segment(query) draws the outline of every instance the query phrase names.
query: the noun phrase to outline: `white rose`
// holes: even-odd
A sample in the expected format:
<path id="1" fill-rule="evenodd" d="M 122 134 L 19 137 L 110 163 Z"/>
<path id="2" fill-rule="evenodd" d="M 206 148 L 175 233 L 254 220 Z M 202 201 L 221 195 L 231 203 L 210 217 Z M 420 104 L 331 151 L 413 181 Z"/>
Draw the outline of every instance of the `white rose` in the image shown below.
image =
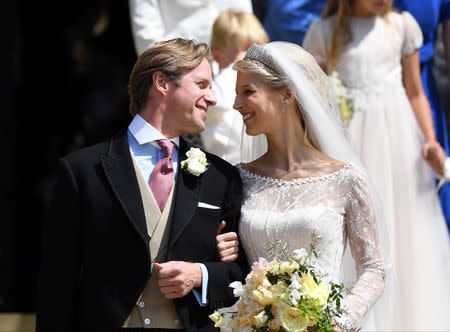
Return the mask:
<path id="1" fill-rule="evenodd" d="M 203 173 L 206 169 L 207 163 L 206 154 L 198 148 L 191 148 L 187 153 L 186 151 L 186 156 L 189 157 L 185 160 L 181 161 L 181 167 L 186 170 L 190 173 L 196 176 L 198 176 Z"/>
<path id="2" fill-rule="evenodd" d="M 298 332 L 306 330 L 308 326 L 309 322 L 309 317 L 303 316 L 302 312 L 298 309 L 294 307 L 284 306 L 279 306 L 279 317 L 281 324 L 286 331 L 291 332 Z"/>
<path id="3" fill-rule="evenodd" d="M 189 159 L 199 159 L 204 158 L 206 157 L 205 153 L 200 150 L 202 149 L 196 148 L 192 148 L 185 154 L 187 155 Z"/>
<path id="4" fill-rule="evenodd" d="M 201 163 L 202 162 L 196 161 L 188 161 L 187 166 L 187 170 L 192 174 L 196 176 L 198 176 L 203 173 L 206 169 L 206 166 Z"/>

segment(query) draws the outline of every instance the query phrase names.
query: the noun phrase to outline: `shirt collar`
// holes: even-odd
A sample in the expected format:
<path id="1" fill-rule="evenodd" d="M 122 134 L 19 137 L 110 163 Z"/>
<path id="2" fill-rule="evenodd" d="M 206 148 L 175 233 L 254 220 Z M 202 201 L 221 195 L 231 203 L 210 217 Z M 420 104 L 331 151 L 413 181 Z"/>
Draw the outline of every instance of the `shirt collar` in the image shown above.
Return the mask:
<path id="1" fill-rule="evenodd" d="M 128 128 L 140 146 L 146 143 L 151 143 L 157 145 L 155 141 L 162 139 L 168 139 L 146 121 L 137 113 L 133 119 Z M 175 143 L 178 148 L 179 146 L 180 137 L 176 137 L 169 140 Z"/>

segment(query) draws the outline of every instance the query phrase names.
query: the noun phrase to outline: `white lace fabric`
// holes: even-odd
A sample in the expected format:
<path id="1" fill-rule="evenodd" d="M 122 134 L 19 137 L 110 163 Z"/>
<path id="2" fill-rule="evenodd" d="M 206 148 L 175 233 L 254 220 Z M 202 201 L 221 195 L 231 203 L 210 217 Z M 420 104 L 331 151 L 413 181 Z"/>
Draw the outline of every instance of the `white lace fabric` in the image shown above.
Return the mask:
<path id="1" fill-rule="evenodd" d="M 348 241 L 357 269 L 356 285 L 344 285 L 348 287 L 353 286 L 351 293 L 344 299 L 343 306 L 348 312 L 338 321 L 350 329 L 358 329 L 364 316 L 383 293 L 384 275 L 384 263 L 378 248 L 378 239 L 377 224 L 373 207 L 363 178 L 351 164 L 347 163 L 344 167 L 327 175 L 291 180 L 281 180 L 254 174 L 244 169 L 241 164 L 237 165 L 243 181 L 244 195 L 239 233 L 250 264 L 262 257 L 268 258 L 265 244 L 278 240 L 283 242 L 288 250 L 303 248 L 308 249 L 311 242 L 311 236 L 314 231 L 321 238 L 316 248 L 319 258 L 312 263 L 325 275 L 323 279 L 338 283 L 342 281 L 340 273 L 344 252 Z"/>

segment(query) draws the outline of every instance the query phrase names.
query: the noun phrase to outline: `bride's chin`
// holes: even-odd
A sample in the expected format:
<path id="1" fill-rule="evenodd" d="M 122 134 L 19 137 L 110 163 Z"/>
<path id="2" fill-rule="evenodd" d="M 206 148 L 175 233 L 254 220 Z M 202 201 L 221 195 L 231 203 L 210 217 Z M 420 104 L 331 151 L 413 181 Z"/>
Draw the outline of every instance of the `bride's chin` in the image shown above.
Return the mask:
<path id="1" fill-rule="evenodd" d="M 247 135 L 252 136 L 256 136 L 260 134 L 254 131 L 255 130 L 250 129 L 247 127 L 246 126 L 246 130 L 245 130 Z"/>

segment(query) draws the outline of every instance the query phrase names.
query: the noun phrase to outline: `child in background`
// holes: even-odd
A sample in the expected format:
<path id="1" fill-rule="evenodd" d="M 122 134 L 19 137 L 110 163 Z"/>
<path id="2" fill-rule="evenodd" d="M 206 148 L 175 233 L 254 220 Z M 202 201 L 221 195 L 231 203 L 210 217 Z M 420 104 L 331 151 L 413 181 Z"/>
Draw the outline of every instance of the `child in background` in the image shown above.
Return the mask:
<path id="1" fill-rule="evenodd" d="M 403 310 L 404 320 L 400 325 L 400 330 L 415 331 L 450 330 L 450 317 L 447 312 L 450 307 L 450 251 L 448 233 L 434 184 L 432 171 L 427 162 L 437 173 L 443 173 L 444 152 L 436 139 L 429 105 L 423 90 L 420 74 L 418 50 L 422 44 L 422 33 L 415 19 L 408 12 L 398 13 L 391 10 L 392 0 L 329 0 L 323 14 L 323 19 L 312 24 L 304 40 L 304 48 L 314 56 L 324 70 L 330 75 L 335 70 L 346 86 L 355 106 L 348 128 L 357 151 L 382 200 L 390 236 L 390 257 L 398 277 L 399 307 Z M 430 303 L 440 303 L 431 307 Z"/>
<path id="2" fill-rule="evenodd" d="M 213 79 L 212 90 L 217 100 L 217 105 L 208 108 L 205 132 L 202 132 L 202 140 L 206 150 L 219 156 L 233 164 L 243 161 L 241 156 L 240 149 L 243 123 L 241 114 L 233 109 L 235 97 L 236 72 L 232 69 L 232 65 L 238 60 L 243 58 L 247 50 L 253 43 L 259 44 L 268 43 L 268 37 L 260 22 L 253 14 L 231 10 L 227 10 L 221 13 L 214 22 L 212 32 L 211 49 L 214 60 L 218 63 L 220 72 Z"/>

